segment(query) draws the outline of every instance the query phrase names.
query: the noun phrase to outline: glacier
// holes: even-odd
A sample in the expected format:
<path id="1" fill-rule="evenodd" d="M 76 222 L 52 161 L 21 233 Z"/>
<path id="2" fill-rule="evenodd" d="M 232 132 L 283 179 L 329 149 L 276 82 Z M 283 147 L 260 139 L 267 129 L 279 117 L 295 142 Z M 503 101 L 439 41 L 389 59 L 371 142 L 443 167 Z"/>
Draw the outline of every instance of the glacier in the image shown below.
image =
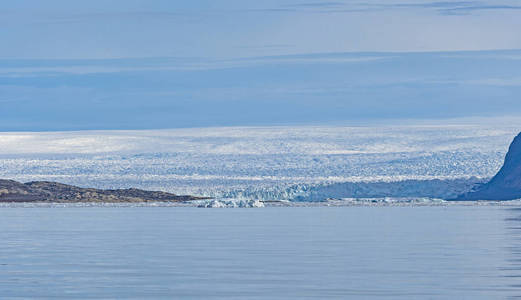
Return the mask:
<path id="1" fill-rule="evenodd" d="M 226 199 L 247 203 L 272 200 L 305 201 L 323 201 L 330 199 L 384 198 L 389 197 L 404 198 L 411 197 L 441 199 L 454 197 L 489 179 L 500 168 L 510 141 L 521 127 L 519 122 L 495 122 L 489 121 L 477 125 L 458 122 L 451 123 L 356 126 L 287 126 L 198 128 L 159 130 L 50 132 L 0 132 L 0 177 L 22 181 L 47 180 L 86 187 L 105 188 L 137 188 L 213 197 L 231 205 Z"/>

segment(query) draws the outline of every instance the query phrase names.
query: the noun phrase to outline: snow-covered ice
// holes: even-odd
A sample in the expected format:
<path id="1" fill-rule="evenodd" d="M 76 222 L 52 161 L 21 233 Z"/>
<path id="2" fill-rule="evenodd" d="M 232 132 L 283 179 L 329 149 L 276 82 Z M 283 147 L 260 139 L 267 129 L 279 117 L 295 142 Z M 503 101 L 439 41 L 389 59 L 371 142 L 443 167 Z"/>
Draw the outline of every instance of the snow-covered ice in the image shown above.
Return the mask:
<path id="1" fill-rule="evenodd" d="M 252 200 L 304 200 L 319 201 L 329 198 L 422 197 L 437 198 L 450 198 L 491 177 L 500 167 L 509 144 L 521 127 L 511 122 L 498 124 L 488 123 L 483 124 L 375 126 L 366 127 L 320 126 L 242 127 L 131 131 L 19 132 L 0 133 L 0 178 L 9 178 L 21 181 L 50 180 L 87 187 L 108 188 L 123 188 L 132 187 L 214 197 L 221 199 Z"/>

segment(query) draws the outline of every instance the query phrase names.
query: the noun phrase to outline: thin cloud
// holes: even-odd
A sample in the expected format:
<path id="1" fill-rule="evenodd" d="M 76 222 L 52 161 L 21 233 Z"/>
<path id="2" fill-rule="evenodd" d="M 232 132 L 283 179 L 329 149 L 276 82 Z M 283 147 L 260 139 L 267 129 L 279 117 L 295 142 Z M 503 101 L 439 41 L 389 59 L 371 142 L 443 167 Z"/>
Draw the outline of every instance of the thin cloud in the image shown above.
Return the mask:
<path id="1" fill-rule="evenodd" d="M 383 2 L 379 3 L 350 3 L 336 1 L 338 2 L 309 2 L 292 4 L 271 8 L 254 9 L 249 11 L 267 12 L 290 13 L 348 13 L 369 12 L 393 10 L 428 9 L 443 15 L 458 15 L 469 14 L 476 11 L 495 10 L 520 10 L 521 6 L 508 4 L 492 4 L 488 2 L 476 1 L 436 1 L 424 3 L 387 3 Z"/>
<path id="2" fill-rule="evenodd" d="M 399 3 L 384 5 L 391 8 L 446 8 L 450 9 L 451 8 L 455 8 L 465 6 L 472 6 L 477 5 L 481 2 L 473 1 L 457 1 L 453 2 L 439 2 L 417 3 Z"/>
<path id="3" fill-rule="evenodd" d="M 508 87 L 520 87 L 521 85 L 521 77 L 516 77 L 518 78 L 491 78 L 475 80 L 471 80 L 463 82 L 464 83 L 472 85 L 487 85 L 491 86 Z"/>
<path id="4" fill-rule="evenodd" d="M 456 15 L 469 14 L 476 11 L 497 10 L 521 10 L 521 6 L 507 5 L 476 5 L 472 6 L 466 6 L 450 8 L 442 9 L 438 11 L 443 14 L 452 15 Z"/>
<path id="5" fill-rule="evenodd" d="M 241 68 L 274 64 L 278 65 L 285 64 L 291 65 L 296 64 L 346 64 L 371 62 L 384 59 L 390 59 L 390 56 L 367 55 L 358 56 L 354 55 L 336 55 L 325 54 L 321 55 L 295 55 L 258 57 L 224 60 L 209 60 L 191 59 L 159 58 L 155 59 L 139 58 L 132 59 L 84 60 L 69 60 L 66 64 L 61 60 L 47 60 L 43 61 L 31 60 L 33 65 L 29 65 L 23 60 L 0 60 L 0 76 L 7 78 L 54 76 L 66 73 L 71 74 L 84 74 L 107 73 L 130 72 L 171 71 L 187 71 Z"/>
<path id="6" fill-rule="evenodd" d="M 517 10 L 521 9 L 521 6 L 516 5 L 498 4 L 493 5 L 485 2 L 477 1 L 463 1 L 449 2 L 446 1 L 442 2 L 416 3 L 398 3 L 385 5 L 385 7 L 393 9 L 416 9 L 420 8 L 427 9 L 435 9 L 438 13 L 446 15 L 462 15 L 469 14 L 476 11 L 493 10 Z"/>

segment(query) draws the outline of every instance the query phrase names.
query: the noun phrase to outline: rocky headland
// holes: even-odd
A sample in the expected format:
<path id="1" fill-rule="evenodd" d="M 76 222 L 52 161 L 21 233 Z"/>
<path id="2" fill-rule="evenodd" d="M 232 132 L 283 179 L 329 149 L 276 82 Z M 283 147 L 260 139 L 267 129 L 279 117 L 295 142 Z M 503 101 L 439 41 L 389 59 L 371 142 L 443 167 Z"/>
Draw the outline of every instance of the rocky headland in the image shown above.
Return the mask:
<path id="1" fill-rule="evenodd" d="M 477 187 L 472 191 L 459 196 L 456 200 L 508 200 L 521 199 L 521 132 L 513 141 L 505 158 L 504 165 L 496 175 L 487 183 Z"/>
<path id="2" fill-rule="evenodd" d="M 177 195 L 165 192 L 155 191 L 147 191 L 133 188 L 127 189 L 104 190 L 91 188 L 84 188 L 53 182 L 40 181 L 24 183 L 11 180 L 4 180 L 0 179 L 0 202 L 48 202 L 65 203 L 88 202 L 106 202 L 111 203 L 124 202 L 181 202 L 186 201 L 207 199 L 209 198 L 181 195 Z"/>

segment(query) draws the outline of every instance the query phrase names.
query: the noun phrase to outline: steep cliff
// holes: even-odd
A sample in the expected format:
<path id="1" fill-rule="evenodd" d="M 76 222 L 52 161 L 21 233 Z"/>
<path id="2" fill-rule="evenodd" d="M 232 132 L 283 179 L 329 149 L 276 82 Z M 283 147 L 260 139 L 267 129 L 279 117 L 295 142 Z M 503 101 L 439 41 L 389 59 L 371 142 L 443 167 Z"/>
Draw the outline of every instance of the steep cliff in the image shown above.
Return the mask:
<path id="1" fill-rule="evenodd" d="M 497 174 L 487 183 L 477 188 L 473 191 L 459 196 L 457 200 L 506 200 L 521 199 L 521 132 L 513 141 L 505 158 L 505 161 L 503 166 Z"/>

